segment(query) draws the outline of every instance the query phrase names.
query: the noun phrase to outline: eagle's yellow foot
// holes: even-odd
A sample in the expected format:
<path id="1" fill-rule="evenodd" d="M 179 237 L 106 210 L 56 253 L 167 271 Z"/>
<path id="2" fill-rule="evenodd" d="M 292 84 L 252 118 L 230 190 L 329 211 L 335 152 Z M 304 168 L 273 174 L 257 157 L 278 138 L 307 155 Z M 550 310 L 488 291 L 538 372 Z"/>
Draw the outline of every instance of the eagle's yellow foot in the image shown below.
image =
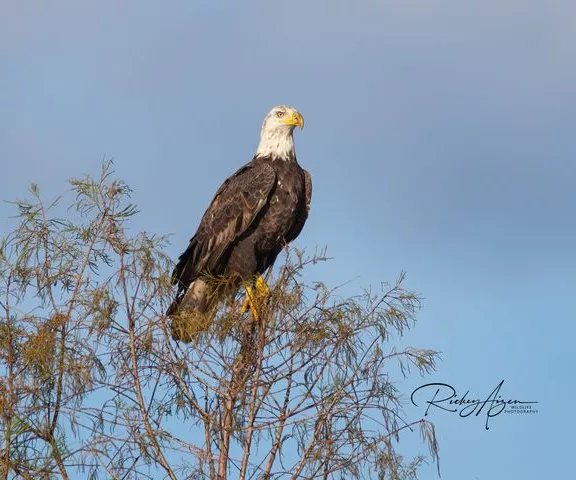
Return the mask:
<path id="1" fill-rule="evenodd" d="M 241 314 L 244 314 L 251 306 L 250 297 L 252 297 L 253 293 L 252 291 L 252 287 L 248 285 L 245 285 L 246 295 L 243 301 L 240 311 Z"/>
<path id="2" fill-rule="evenodd" d="M 256 279 L 254 286 L 247 284 L 245 285 L 246 295 L 241 308 L 240 313 L 243 314 L 249 309 L 256 320 L 260 319 L 258 311 L 264 304 L 271 291 L 260 274 Z"/>

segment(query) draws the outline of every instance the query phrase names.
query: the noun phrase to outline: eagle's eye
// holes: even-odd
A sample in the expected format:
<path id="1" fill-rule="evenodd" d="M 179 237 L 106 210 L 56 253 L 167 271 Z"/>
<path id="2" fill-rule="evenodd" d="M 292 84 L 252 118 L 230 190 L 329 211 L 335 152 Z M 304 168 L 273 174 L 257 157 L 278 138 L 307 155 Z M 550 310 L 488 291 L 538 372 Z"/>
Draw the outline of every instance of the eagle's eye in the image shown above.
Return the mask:
<path id="1" fill-rule="evenodd" d="M 277 111 L 279 112 L 276 112 L 276 116 L 279 118 L 282 118 L 284 116 L 285 112 L 281 111 Z"/>

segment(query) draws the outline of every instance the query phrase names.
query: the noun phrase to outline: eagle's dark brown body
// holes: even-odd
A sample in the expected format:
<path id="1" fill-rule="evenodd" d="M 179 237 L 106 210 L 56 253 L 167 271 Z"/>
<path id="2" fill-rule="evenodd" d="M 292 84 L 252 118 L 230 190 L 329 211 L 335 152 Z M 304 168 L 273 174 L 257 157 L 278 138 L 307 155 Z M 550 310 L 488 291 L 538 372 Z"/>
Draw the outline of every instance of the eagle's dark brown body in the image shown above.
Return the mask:
<path id="1" fill-rule="evenodd" d="M 173 273 L 173 282 L 178 285 L 178 294 L 166 314 L 173 315 L 184 310 L 206 310 L 207 306 L 203 299 L 200 284 L 194 285 L 198 280 L 204 284 L 201 278 L 226 276 L 234 279 L 238 287 L 242 281 L 249 281 L 270 267 L 283 247 L 299 235 L 307 218 L 311 199 L 311 179 L 309 174 L 299 166 L 294 155 L 283 158 L 268 156 L 257 156 L 225 181 L 218 191 L 201 220 L 198 230 L 192 238 L 186 251 L 181 255 Z"/>

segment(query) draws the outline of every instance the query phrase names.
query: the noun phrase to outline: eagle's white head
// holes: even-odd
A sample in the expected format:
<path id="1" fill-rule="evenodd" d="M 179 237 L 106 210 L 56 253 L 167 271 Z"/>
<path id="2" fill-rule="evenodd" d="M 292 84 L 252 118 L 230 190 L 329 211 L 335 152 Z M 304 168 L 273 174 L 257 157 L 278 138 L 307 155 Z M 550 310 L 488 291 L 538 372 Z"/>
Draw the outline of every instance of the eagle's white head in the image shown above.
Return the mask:
<path id="1" fill-rule="evenodd" d="M 295 127 L 298 126 L 302 129 L 304 126 L 304 120 L 302 115 L 295 109 L 289 106 L 282 105 L 274 107 L 266 116 L 263 122 L 260 140 L 255 156 L 272 156 L 284 159 L 295 158 L 294 142 L 292 134 Z"/>

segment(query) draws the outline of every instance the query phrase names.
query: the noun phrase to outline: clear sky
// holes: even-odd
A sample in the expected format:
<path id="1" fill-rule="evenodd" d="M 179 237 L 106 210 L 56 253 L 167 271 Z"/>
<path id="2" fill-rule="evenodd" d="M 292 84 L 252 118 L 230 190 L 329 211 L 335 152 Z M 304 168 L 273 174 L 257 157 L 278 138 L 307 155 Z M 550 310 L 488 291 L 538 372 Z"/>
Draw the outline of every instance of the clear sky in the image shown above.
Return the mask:
<path id="1" fill-rule="evenodd" d="M 175 258 L 185 246 L 220 181 L 253 156 L 263 115 L 274 105 L 287 103 L 298 108 L 307 120 L 304 132 L 295 132 L 299 161 L 313 175 L 314 191 L 311 216 L 296 245 L 310 249 L 327 244 L 332 261 L 309 274 L 334 285 L 354 278 L 349 291 L 395 278 L 402 269 L 408 272 L 407 286 L 421 292 L 426 299 L 417 325 L 402 342 L 444 352 L 438 372 L 426 379 L 412 378 L 402 386 L 407 402 L 412 389 L 427 381 L 445 382 L 476 397 L 488 395 L 502 379 L 504 397 L 539 401 L 537 415 L 499 415 L 486 432 L 483 418 L 462 418 L 437 410 L 430 413 L 439 437 L 443 480 L 489 480 L 565 478 L 572 469 L 575 385 L 576 195 L 576 2 L 570 0 L 391 0 L 196 1 L 100 0 L 96 2 L 1 0 L 0 11 L 0 199 L 21 198 L 32 181 L 49 197 L 66 189 L 65 179 L 86 172 L 97 173 L 103 155 L 115 157 L 117 175 L 132 186 L 141 211 L 133 228 L 174 234 L 170 252 Z M 409 451 L 419 444 L 415 434 L 401 439 Z M 409 419 L 419 419 L 424 410 L 407 404 Z M 435 467 L 425 467 L 420 478 L 435 478 Z M 12 213 L 8 205 L 1 204 L 1 219 Z M 12 222 L 3 219 L 0 233 L 6 233 Z"/>

